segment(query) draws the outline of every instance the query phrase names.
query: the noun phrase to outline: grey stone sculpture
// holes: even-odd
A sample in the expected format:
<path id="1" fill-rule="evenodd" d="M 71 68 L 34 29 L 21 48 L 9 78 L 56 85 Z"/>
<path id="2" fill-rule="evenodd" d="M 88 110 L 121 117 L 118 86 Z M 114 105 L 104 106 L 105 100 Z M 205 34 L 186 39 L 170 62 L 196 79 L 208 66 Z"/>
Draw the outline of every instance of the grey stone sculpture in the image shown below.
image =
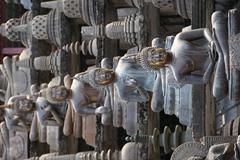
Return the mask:
<path id="1" fill-rule="evenodd" d="M 17 95 L 19 96 L 14 96 L 9 99 L 7 105 L 5 105 L 5 113 L 4 115 L 7 127 L 8 127 L 8 129 L 15 131 L 20 131 L 25 132 L 29 131 L 31 122 L 33 115 L 32 111 L 34 110 L 35 106 L 33 102 L 27 99 L 27 96 L 23 95 Z"/>
<path id="2" fill-rule="evenodd" d="M 155 93 L 158 98 L 154 98 L 155 95 L 153 95 L 151 108 L 152 107 L 153 111 L 160 111 L 162 106 L 163 106 L 163 98 L 160 73 L 152 72 L 147 72 L 136 62 L 136 58 L 138 54 L 126 54 L 126 55 L 122 57 L 119 61 L 115 72 L 117 79 L 115 83 L 116 85 L 118 94 L 120 98 L 126 101 L 139 102 L 145 102 L 149 100 L 148 94 L 147 91 L 150 91 Z M 155 83 L 155 79 L 157 79 L 156 82 L 158 83 Z M 151 85 L 154 84 L 154 86 Z"/>
<path id="3" fill-rule="evenodd" d="M 136 57 L 139 59 L 139 64 L 144 68 L 148 70 L 157 70 L 166 66 L 170 67 L 177 82 L 184 84 L 202 84 L 207 83 L 212 74 L 214 67 L 216 56 L 214 53 L 210 52 L 210 49 L 208 45 L 208 39 L 211 43 L 211 36 L 207 30 L 201 29 L 195 29 L 197 30 L 188 31 L 178 34 L 174 40 L 173 45 L 170 52 L 166 52 L 163 48 L 146 48 L 142 50 L 140 54 Z M 195 42 L 194 39 L 200 39 Z M 199 61 L 201 57 L 202 61 Z M 193 43 L 194 45 L 190 44 Z"/>

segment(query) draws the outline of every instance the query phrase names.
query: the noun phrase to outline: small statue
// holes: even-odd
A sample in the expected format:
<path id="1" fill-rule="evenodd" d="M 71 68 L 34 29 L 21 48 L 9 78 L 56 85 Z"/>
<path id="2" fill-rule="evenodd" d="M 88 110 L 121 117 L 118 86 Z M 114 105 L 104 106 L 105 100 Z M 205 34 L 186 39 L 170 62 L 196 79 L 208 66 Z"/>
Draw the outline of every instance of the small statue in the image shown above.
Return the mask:
<path id="1" fill-rule="evenodd" d="M 111 123 L 109 120 L 109 110 L 110 112 L 112 105 L 113 107 L 111 96 L 111 88 L 107 87 L 112 84 L 114 80 L 115 76 L 114 72 L 109 69 L 97 68 L 81 73 L 77 74 L 73 77 L 73 81 L 71 87 L 72 99 L 71 97 L 70 101 L 74 110 L 80 113 L 97 114 L 102 114 L 102 122 L 103 124 L 107 124 Z M 103 103 L 104 105 L 99 108 L 96 109 L 91 107 L 85 107 L 89 105 L 92 106 L 92 104 L 97 102 L 100 94 L 99 93 L 101 89 L 105 89 L 106 98 L 105 99 Z M 85 90 L 85 95 L 81 94 L 81 90 L 83 93 Z"/>
<path id="2" fill-rule="evenodd" d="M 85 73 L 81 73 L 74 76 L 73 82 L 71 84 L 71 78 L 69 75 L 65 76 L 64 81 L 64 86 L 60 86 L 62 85 L 48 87 L 39 92 L 41 92 L 41 96 L 46 97 L 46 100 L 52 104 L 59 104 L 63 103 L 67 101 L 68 105 L 69 106 L 67 111 L 66 116 L 64 123 L 64 133 L 65 135 L 69 135 L 73 132 L 72 130 L 73 124 L 78 128 L 77 131 L 81 130 L 81 125 L 77 126 L 76 124 L 80 122 L 79 115 L 77 114 L 84 115 L 88 115 L 103 114 L 102 118 L 103 124 L 108 124 L 110 123 L 109 114 L 109 109 L 110 105 L 107 99 L 105 102 L 107 107 L 101 107 L 96 109 L 95 103 L 97 103 L 99 94 L 99 91 L 91 86 L 92 85 L 96 87 L 97 84 L 92 83 L 88 84 L 88 79 L 96 74 L 93 71 L 91 72 L 85 76 Z M 106 84 L 108 82 L 104 81 L 104 77 L 100 77 L 99 82 L 102 84 Z M 74 134 L 79 136 L 79 133 Z M 74 111 L 71 109 L 73 107 Z M 74 116 L 72 116 L 73 114 L 74 112 Z M 84 93 L 86 94 L 81 94 Z"/>
<path id="3" fill-rule="evenodd" d="M 149 97 L 147 91 L 153 92 L 153 95 L 151 103 L 152 110 L 157 112 L 161 110 L 161 108 L 163 105 L 163 96 L 162 98 L 160 97 L 164 95 L 162 93 L 161 76 L 160 72 L 148 72 L 137 63 L 136 58 L 138 54 L 133 53 L 135 54 L 127 54 L 120 59 L 115 72 L 117 78 L 115 82 L 116 87 L 120 98 L 126 101 L 139 102 L 145 102 L 149 100 Z"/>
<path id="4" fill-rule="evenodd" d="M 33 111 L 35 108 L 35 104 L 30 100 L 29 100 L 27 96 L 23 95 L 16 95 L 18 96 L 14 96 L 9 99 L 7 104 L 2 106 L 4 109 L 5 107 L 5 111 L 4 115 L 7 127 L 11 130 L 16 131 L 28 132 L 30 128 L 31 121 L 33 116 Z"/>

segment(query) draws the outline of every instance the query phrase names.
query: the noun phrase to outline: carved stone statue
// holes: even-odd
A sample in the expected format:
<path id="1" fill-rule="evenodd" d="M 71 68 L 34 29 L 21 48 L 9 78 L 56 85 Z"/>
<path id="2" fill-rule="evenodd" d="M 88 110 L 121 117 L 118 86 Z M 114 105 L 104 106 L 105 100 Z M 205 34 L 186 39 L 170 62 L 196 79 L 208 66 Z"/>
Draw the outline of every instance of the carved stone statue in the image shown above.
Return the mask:
<path id="1" fill-rule="evenodd" d="M 138 54 L 133 53 L 135 54 L 127 54 L 120 59 L 115 72 L 116 74 L 117 79 L 115 82 L 117 88 L 118 94 L 120 98 L 126 101 L 141 102 L 145 102 L 149 100 L 149 97 L 147 91 L 153 92 L 154 93 L 151 104 L 153 111 L 160 111 L 163 104 L 163 100 L 164 100 L 162 92 L 161 80 L 161 76 L 160 73 L 154 72 L 148 72 L 137 63 L 135 58 L 136 58 Z M 158 98 L 154 97 L 157 96 Z"/>
<path id="2" fill-rule="evenodd" d="M 141 66 L 147 70 L 158 70 L 164 67 L 170 67 L 177 82 L 184 84 L 202 84 L 207 83 L 212 74 L 214 67 L 216 57 L 215 53 L 210 51 L 210 47 L 208 45 L 211 40 L 211 36 L 207 30 L 201 29 L 197 29 L 195 30 L 183 32 L 178 34 L 174 40 L 173 45 L 170 52 L 166 51 L 165 49 L 159 48 L 146 48 L 142 50 L 140 54 L 137 55 L 138 62 Z"/>
<path id="3" fill-rule="evenodd" d="M 7 127 L 8 127 L 8 129 L 15 131 L 21 131 L 25 132 L 29 131 L 31 123 L 32 118 L 33 116 L 33 112 L 31 112 L 35 109 L 35 105 L 32 101 L 28 100 L 27 96 L 23 95 L 16 95 L 18 96 L 14 96 L 9 99 L 7 105 L 3 106 L 5 107 L 5 111 L 4 115 Z"/>
<path id="4" fill-rule="evenodd" d="M 110 95 L 111 93 L 110 88 L 107 87 L 114 81 L 114 75 L 113 70 L 96 68 L 97 69 L 91 69 L 88 71 L 74 75 L 73 81 L 71 87 L 72 98 L 70 99 L 73 109 L 81 114 L 81 112 L 87 114 L 85 113 L 94 114 L 98 113 L 102 114 L 102 122 L 103 124 L 107 124 L 111 123 L 110 119 L 108 118 L 110 113 L 109 112 L 111 109 L 112 105 L 112 101 Z M 100 89 L 104 89 L 105 87 L 105 94 L 104 92 L 102 93 L 107 95 L 103 103 L 103 106 L 97 109 L 89 107 L 86 108 L 86 106 L 90 105 L 91 107 L 93 103 L 97 103 L 99 97 L 99 93 Z M 85 91 L 85 95 L 78 93 L 84 93 Z"/>

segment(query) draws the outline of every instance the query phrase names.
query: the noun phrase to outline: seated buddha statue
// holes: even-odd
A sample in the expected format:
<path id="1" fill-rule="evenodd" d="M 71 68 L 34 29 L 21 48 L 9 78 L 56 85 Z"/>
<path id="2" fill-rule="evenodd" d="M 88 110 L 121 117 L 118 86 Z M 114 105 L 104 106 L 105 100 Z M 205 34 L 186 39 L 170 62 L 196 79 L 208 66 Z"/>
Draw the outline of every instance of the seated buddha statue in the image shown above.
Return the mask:
<path id="1" fill-rule="evenodd" d="M 111 96 L 107 96 L 109 95 L 111 91 L 111 87 L 109 87 L 112 83 L 114 79 L 114 75 L 115 76 L 113 71 L 109 69 L 99 68 L 94 68 L 85 72 L 77 74 L 73 77 L 73 81 L 71 85 L 71 90 L 72 96 L 70 100 L 72 106 L 76 112 L 84 114 L 102 114 L 102 123 L 105 124 L 109 124 L 111 123 L 109 118 L 110 110 L 112 106 L 112 101 Z M 93 107 L 98 101 L 102 101 L 101 106 L 97 108 Z M 101 96 L 104 96 L 106 97 L 103 101 Z M 85 94 L 78 94 L 80 93 L 84 93 L 85 91 Z"/>
<path id="2" fill-rule="evenodd" d="M 13 96 L 9 99 L 7 104 L 2 106 L 4 109 L 5 107 L 4 116 L 8 129 L 15 131 L 22 131 L 24 132 L 29 131 L 31 122 L 33 116 L 33 112 L 32 112 L 35 108 L 35 104 L 24 95 L 16 95 L 18 96 Z"/>
<path id="3" fill-rule="evenodd" d="M 162 84 L 161 73 L 159 72 L 148 72 L 136 62 L 136 58 L 138 54 L 139 53 L 132 53 L 130 54 L 126 54 L 122 57 L 120 59 L 117 66 L 116 71 L 115 69 L 116 79 L 115 83 L 117 90 L 118 94 L 120 98 L 126 101 L 137 102 L 145 102 L 149 100 L 149 98 L 148 91 L 153 92 L 153 97 L 151 102 L 152 104 L 152 110 L 155 111 L 160 111 L 159 106 L 162 106 L 163 102 L 161 96 L 163 96 L 162 92 L 162 88 L 161 82 Z"/>
<path id="4" fill-rule="evenodd" d="M 49 87 L 44 91 L 42 93 L 43 97 L 44 95 L 48 101 L 53 104 L 57 104 L 65 102 L 65 100 L 69 100 L 74 110 L 80 114 L 95 114 L 95 110 L 92 106 L 92 104 L 97 102 L 98 98 L 99 92 L 96 88 L 99 88 L 98 84 L 99 85 L 104 85 L 108 81 L 110 80 L 106 80 L 105 75 L 98 75 L 98 74 L 104 74 L 105 72 L 109 72 L 104 70 L 103 73 L 100 71 L 103 69 L 93 69 L 93 70 L 77 74 L 73 77 L 73 81 L 71 84 L 71 78 L 69 75 L 65 76 L 64 80 L 65 82 L 65 86 L 55 86 Z M 95 77 L 95 72 L 97 72 L 97 80 L 95 84 L 95 80 L 91 79 Z M 84 94 L 79 94 L 81 93 L 86 93 Z"/>
<path id="5" fill-rule="evenodd" d="M 104 105 L 100 107 L 96 108 L 96 104 L 99 100 L 99 96 L 104 96 L 99 94 L 100 90 L 98 85 L 102 85 L 107 84 L 107 81 L 109 81 L 108 76 L 105 77 L 104 73 L 108 74 L 110 70 L 102 69 L 95 69 L 82 73 L 76 74 L 73 78 L 73 82 L 71 82 L 72 78 L 68 75 L 64 77 L 64 85 L 58 85 L 50 86 L 40 91 L 40 97 L 45 97 L 48 102 L 52 104 L 61 104 L 67 102 L 68 106 L 69 106 L 66 113 L 65 117 L 64 126 L 64 134 L 69 135 L 75 132 L 75 138 L 80 136 L 79 132 L 81 128 L 80 122 L 81 120 L 80 116 L 89 115 L 102 114 L 102 123 L 107 124 L 111 123 L 110 118 L 111 114 L 108 113 L 110 112 L 109 105 L 109 98 L 106 98 L 103 103 Z M 95 76 L 95 72 L 97 75 L 96 85 L 94 80 L 90 80 Z M 109 107 L 103 107 L 107 105 Z M 98 72 L 103 70 L 103 72 Z"/>
<path id="6" fill-rule="evenodd" d="M 137 55 L 136 60 L 141 66 L 147 70 L 158 70 L 164 67 L 168 67 L 172 70 L 174 77 L 178 83 L 187 84 L 203 84 L 207 83 L 212 74 L 214 67 L 216 56 L 215 52 L 211 52 L 211 48 L 213 48 L 213 43 L 210 33 L 207 29 L 194 29 L 196 30 L 187 31 L 179 33 L 175 38 L 172 47 L 170 51 L 166 51 L 165 49 L 161 48 L 153 48 L 151 47 L 143 49 L 140 54 Z M 209 47 L 209 42 L 211 42 L 211 47 Z"/>

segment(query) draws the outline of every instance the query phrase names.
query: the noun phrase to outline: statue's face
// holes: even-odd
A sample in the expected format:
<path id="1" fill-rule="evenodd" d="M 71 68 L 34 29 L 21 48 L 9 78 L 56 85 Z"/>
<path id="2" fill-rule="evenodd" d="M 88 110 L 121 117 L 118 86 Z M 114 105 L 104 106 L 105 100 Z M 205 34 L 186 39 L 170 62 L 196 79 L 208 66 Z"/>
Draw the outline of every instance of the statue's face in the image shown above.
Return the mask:
<path id="1" fill-rule="evenodd" d="M 156 67 L 161 67 L 165 65 L 167 63 L 168 59 L 168 53 L 164 50 L 166 49 L 158 48 L 153 48 L 149 50 L 148 53 L 148 61 L 151 66 Z"/>
<path id="2" fill-rule="evenodd" d="M 23 112 L 29 112 L 33 110 L 34 105 L 32 101 L 27 99 L 20 99 L 22 100 L 18 100 L 17 105 L 19 110 Z"/>
<path id="3" fill-rule="evenodd" d="M 69 91 L 66 87 L 62 86 L 55 86 L 51 88 L 51 94 L 52 98 L 56 100 L 57 101 L 61 101 L 66 100 L 69 96 Z"/>
<path id="4" fill-rule="evenodd" d="M 113 82 L 114 80 L 115 75 L 113 71 L 109 69 L 99 69 L 101 70 L 97 70 L 95 74 L 95 81 L 100 85 L 107 85 Z"/>

